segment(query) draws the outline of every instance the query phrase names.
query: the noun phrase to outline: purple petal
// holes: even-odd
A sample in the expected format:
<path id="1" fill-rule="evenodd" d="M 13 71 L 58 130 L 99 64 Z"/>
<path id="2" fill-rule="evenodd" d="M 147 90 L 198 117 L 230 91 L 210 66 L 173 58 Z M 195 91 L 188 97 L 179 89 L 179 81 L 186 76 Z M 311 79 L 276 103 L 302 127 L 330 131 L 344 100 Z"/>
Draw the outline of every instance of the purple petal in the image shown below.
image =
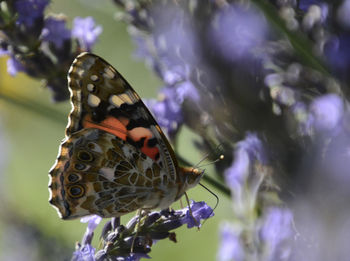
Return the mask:
<path id="1" fill-rule="evenodd" d="M 73 256 L 71 260 L 72 261 L 95 261 L 95 257 L 94 256 L 95 252 L 95 248 L 94 248 L 89 244 L 82 247 L 78 250 L 74 252 L 73 251 Z"/>
<path id="2" fill-rule="evenodd" d="M 339 127 L 342 117 L 344 113 L 344 108 L 343 103 L 339 96 L 332 94 L 328 94 L 315 99 L 312 103 L 310 107 L 310 120 L 312 124 L 316 131 L 328 131 L 333 130 L 338 127 Z"/>
<path id="3" fill-rule="evenodd" d="M 293 216 L 291 212 L 287 209 L 283 209 L 276 207 L 272 207 L 267 213 L 265 217 L 263 226 L 262 226 L 260 234 L 263 241 L 268 247 L 271 258 L 268 260 L 286 260 L 290 253 L 290 249 L 288 244 L 283 244 L 292 238 L 293 234 L 292 225 L 293 220 Z"/>
<path id="4" fill-rule="evenodd" d="M 208 206 L 205 202 L 198 202 L 192 201 L 190 207 L 192 212 L 192 216 L 189 210 L 186 211 L 186 213 L 185 217 L 181 219 L 182 224 L 187 224 L 187 228 L 191 228 L 195 226 L 200 227 L 200 221 L 204 219 L 207 219 L 213 216 L 214 216 L 214 214 L 212 208 Z"/>
<path id="5" fill-rule="evenodd" d="M 65 20 L 62 19 L 58 17 L 50 17 L 46 19 L 45 20 L 45 26 L 43 29 L 42 34 L 42 38 L 43 40 L 54 44 L 57 48 L 61 48 L 62 47 L 65 40 L 70 39 L 71 35 L 71 34 L 70 30 L 66 29 L 65 26 Z"/>
<path id="6" fill-rule="evenodd" d="M 257 160 L 262 163 L 266 163 L 267 159 L 266 158 L 265 152 L 263 148 L 263 145 L 259 139 L 255 134 L 248 133 L 245 139 L 237 144 L 234 153 L 234 161 L 230 167 L 225 172 L 225 177 L 226 181 L 229 186 L 233 191 L 237 191 L 243 188 L 246 178 L 249 173 L 249 169 L 252 161 Z"/>
<path id="7" fill-rule="evenodd" d="M 265 39 L 267 32 L 267 25 L 262 15 L 260 15 L 256 10 L 243 8 L 237 5 L 233 5 L 222 9 L 215 18 L 208 36 L 213 46 L 223 58 L 232 61 L 237 61 L 252 55 L 252 50 L 260 45 Z"/>
<path id="8" fill-rule="evenodd" d="M 102 31 L 102 27 L 100 26 L 96 26 L 95 23 L 94 19 L 91 17 L 82 18 L 80 17 L 76 17 L 73 22 L 72 36 L 78 39 L 79 43 L 81 47 L 82 48 L 86 50 L 91 50 L 92 47 L 95 43 L 98 37 L 101 33 Z"/>
<path id="9" fill-rule="evenodd" d="M 14 57 L 12 57 L 7 60 L 7 71 L 11 76 L 15 76 L 17 73 L 25 70 L 21 63 L 17 61 Z"/>
<path id="10" fill-rule="evenodd" d="M 96 215 L 92 215 L 84 217 L 79 220 L 83 223 L 87 223 L 88 221 L 88 225 L 87 232 L 89 233 L 93 232 L 101 221 L 103 219 L 100 216 Z"/>
<path id="11" fill-rule="evenodd" d="M 43 15 L 44 10 L 49 1 L 47 0 L 19 0 L 15 2 L 15 7 L 18 13 L 18 18 L 17 22 L 21 24 L 24 24 L 30 27 L 33 25 L 35 20 Z"/>
<path id="12" fill-rule="evenodd" d="M 240 231 L 238 231 L 228 224 L 225 224 L 220 227 L 220 235 L 221 239 L 220 242 L 220 247 L 218 253 L 217 260 L 220 261 L 229 261 L 233 260 L 237 261 L 241 261 L 245 260 L 244 257 L 244 248 L 240 240 Z"/>

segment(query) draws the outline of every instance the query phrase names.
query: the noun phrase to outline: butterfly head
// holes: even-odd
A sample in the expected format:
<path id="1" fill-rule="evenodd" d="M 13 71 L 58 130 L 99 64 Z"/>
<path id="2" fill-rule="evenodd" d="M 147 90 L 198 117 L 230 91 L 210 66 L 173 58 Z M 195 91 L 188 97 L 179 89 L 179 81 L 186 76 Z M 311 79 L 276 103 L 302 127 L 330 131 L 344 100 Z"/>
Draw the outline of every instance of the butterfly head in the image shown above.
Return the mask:
<path id="1" fill-rule="evenodd" d="M 180 189 L 180 193 L 179 194 L 181 195 L 186 191 L 191 188 L 192 188 L 197 185 L 200 181 L 200 180 L 204 173 L 204 170 L 200 170 L 196 168 L 190 167 L 180 167 L 180 169 L 179 173 L 182 181 L 182 185 Z"/>

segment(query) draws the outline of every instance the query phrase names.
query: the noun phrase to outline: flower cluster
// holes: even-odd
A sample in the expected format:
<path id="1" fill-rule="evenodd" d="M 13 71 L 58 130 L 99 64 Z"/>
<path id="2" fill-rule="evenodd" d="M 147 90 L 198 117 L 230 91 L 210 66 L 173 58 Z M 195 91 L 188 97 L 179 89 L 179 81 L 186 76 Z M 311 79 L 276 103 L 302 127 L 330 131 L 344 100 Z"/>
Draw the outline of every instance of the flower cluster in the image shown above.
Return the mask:
<path id="1" fill-rule="evenodd" d="M 148 100 L 146 103 L 171 139 L 175 139 L 181 126 L 185 125 L 198 135 L 197 148 L 211 156 L 216 154 L 217 144 L 221 144 L 226 158 L 216 163 L 217 179 L 229 188 L 232 201 L 233 217 L 222 225 L 218 260 L 323 260 L 325 256 L 344 260 L 348 258 L 345 243 L 350 230 L 346 220 L 350 214 L 345 201 L 350 196 L 348 171 L 350 159 L 349 97 L 350 41 L 350 1 L 300 0 L 269 1 L 253 0 L 176 0 L 113 0 L 120 9 L 119 17 L 128 24 L 128 30 L 136 46 L 135 56 L 144 60 L 164 84 L 157 100 Z M 65 81 L 68 67 L 76 54 L 83 50 L 90 50 L 102 28 L 95 26 L 92 18 L 75 19 L 72 30 L 67 30 L 62 16 L 42 16 L 49 0 L 0 1 L 0 54 L 9 56 L 8 71 L 12 74 L 22 71 L 33 77 L 44 79 L 53 91 L 55 101 L 68 98 Z M 114 219 L 106 224 L 102 237 L 102 247 L 97 252 L 91 245 L 93 230 L 98 220 L 95 216 L 89 221 L 88 230 L 74 255 L 75 260 L 114 260 L 136 260 L 147 256 L 155 240 L 166 238 L 176 240 L 171 230 L 185 223 L 191 228 L 195 223 L 187 210 L 154 212 L 136 217 L 123 227 Z M 213 212 L 204 206 L 194 202 L 191 208 L 195 219 L 208 218 Z M 336 217 L 329 218 L 329 213 L 337 213 Z"/>
<path id="2" fill-rule="evenodd" d="M 69 96 L 66 81 L 66 76 L 70 65 L 74 59 L 81 51 L 90 51 L 102 29 L 94 24 L 94 21 L 92 17 L 82 18 L 78 17 L 74 19 L 72 31 L 66 28 L 66 19 L 61 15 L 51 15 L 44 18 L 44 10 L 50 2 L 47 0 L 17 0 L 13 1 L 1 1 L 0 10 L 0 26 L 1 30 L 0 41 L 0 55 L 6 55 L 10 57 L 7 63 L 8 73 L 14 76 L 17 72 L 24 72 L 31 77 L 44 80 L 46 85 L 53 93 L 53 101 L 59 101 L 66 100 Z"/>
<path id="3" fill-rule="evenodd" d="M 263 1 L 255 0 L 237 1 L 233 0 L 197 1 L 160 1 L 113 0 L 124 11 L 120 17 L 129 25 L 129 31 L 137 46 L 136 54 L 144 60 L 164 82 L 165 98 L 150 106 L 164 127 L 184 125 L 190 128 L 203 139 L 195 144 L 202 150 L 214 155 L 218 143 L 224 149 L 225 159 L 217 163 L 218 178 L 223 178 L 231 191 L 235 221 L 224 224 L 222 245 L 218 260 L 298 260 L 302 252 L 310 256 L 309 260 L 318 260 L 322 255 L 311 254 L 312 250 L 304 248 L 301 242 L 316 232 L 314 226 L 310 226 L 310 211 L 298 211 L 312 208 L 319 216 L 318 231 L 322 238 L 327 238 L 327 209 L 319 211 L 325 205 L 317 202 L 326 194 L 337 194 L 328 201 L 334 210 L 342 214 L 332 224 L 337 230 L 348 212 L 343 210 L 341 195 L 349 195 L 347 185 L 349 180 L 346 171 L 349 166 L 349 85 L 350 50 L 348 46 L 350 33 L 348 14 L 350 9 L 350 1 L 346 0 L 335 2 L 319 0 L 307 0 Z M 297 228 L 312 227 L 312 231 L 304 230 L 301 238 L 294 237 L 296 232 L 290 228 L 294 218 L 301 221 L 296 224 Z M 179 92 L 179 86 L 184 83 L 191 87 Z M 171 136 L 176 135 L 177 128 L 173 128 Z M 285 205 L 281 205 L 280 197 L 285 199 Z M 340 188 L 335 193 L 331 187 Z M 327 243 L 320 240 L 317 244 Z M 177 104 L 171 107 L 165 104 Z"/>
<path id="4" fill-rule="evenodd" d="M 121 225 L 119 218 L 113 218 L 105 224 L 102 234 L 102 245 L 100 250 L 96 252 L 95 248 L 90 245 L 93 237 L 93 232 L 97 225 L 102 219 L 96 215 L 82 218 L 81 222 L 88 222 L 88 226 L 81 243 L 77 244 L 77 249 L 73 254 L 72 261 L 95 260 L 121 260 L 136 261 L 142 258 L 149 258 L 148 254 L 151 250 L 152 245 L 159 240 L 168 238 L 172 241 L 176 242 L 176 234 L 171 231 L 181 226 L 186 224 L 188 228 L 196 227 L 200 227 L 200 221 L 210 218 L 214 215 L 213 210 L 203 202 L 196 202 L 192 201 L 189 207 L 179 210 L 169 210 L 155 211 L 148 213 L 141 213 L 130 220 L 126 226 Z"/>

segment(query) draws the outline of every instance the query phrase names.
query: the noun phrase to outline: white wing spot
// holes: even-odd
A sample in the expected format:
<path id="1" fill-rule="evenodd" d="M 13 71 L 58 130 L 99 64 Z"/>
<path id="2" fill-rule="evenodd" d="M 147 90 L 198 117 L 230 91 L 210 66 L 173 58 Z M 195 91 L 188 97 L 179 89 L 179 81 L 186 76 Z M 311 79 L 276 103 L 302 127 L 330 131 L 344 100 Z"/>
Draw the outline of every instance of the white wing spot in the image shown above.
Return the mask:
<path id="1" fill-rule="evenodd" d="M 99 99 L 96 95 L 90 94 L 89 93 L 88 100 L 88 104 L 92 107 L 97 107 L 100 103 L 101 102 L 100 97 Z"/>
<path id="2" fill-rule="evenodd" d="M 96 75 L 91 75 L 90 79 L 93 81 L 97 81 L 98 80 L 98 76 Z"/>
<path id="3" fill-rule="evenodd" d="M 88 91 L 93 92 L 95 87 L 93 84 L 89 83 L 88 85 L 87 83 L 87 87 Z"/>
<path id="4" fill-rule="evenodd" d="M 124 93 L 119 95 L 118 95 L 120 99 L 129 104 L 133 104 L 135 103 L 131 100 L 130 96 Z"/>
<path id="5" fill-rule="evenodd" d="M 110 79 L 114 78 L 115 77 L 115 73 L 108 67 L 107 66 L 104 70 L 105 73 L 103 75 L 105 78 Z"/>
<path id="6" fill-rule="evenodd" d="M 119 108 L 124 102 L 119 96 L 120 95 L 112 95 L 111 97 L 110 95 L 109 101 L 111 104 Z"/>

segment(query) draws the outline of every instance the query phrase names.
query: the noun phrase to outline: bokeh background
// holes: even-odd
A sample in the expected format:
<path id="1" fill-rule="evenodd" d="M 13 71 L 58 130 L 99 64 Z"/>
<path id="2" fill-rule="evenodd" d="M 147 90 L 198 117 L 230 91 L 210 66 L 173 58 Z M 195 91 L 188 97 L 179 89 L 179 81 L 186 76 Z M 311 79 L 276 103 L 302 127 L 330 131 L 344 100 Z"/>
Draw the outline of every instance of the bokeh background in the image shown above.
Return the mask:
<path id="1" fill-rule="evenodd" d="M 9 76 L 6 70 L 6 58 L 2 57 L 0 61 L 0 193 L 0 260 L 70 260 L 76 242 L 80 241 L 86 228 L 79 220 L 69 221 L 62 221 L 48 202 L 48 172 L 56 159 L 60 142 L 63 138 L 70 106 L 69 101 L 58 103 L 52 102 L 50 93 L 40 81 L 36 81 L 21 73 L 14 77 Z M 141 97 L 155 97 L 162 84 L 142 61 L 138 61 L 133 54 L 135 47 L 128 34 L 124 23 L 114 18 L 117 8 L 108 0 L 86 0 L 76 1 L 63 0 L 52 1 L 46 12 L 66 14 L 69 28 L 74 17 L 79 16 L 83 17 L 92 16 L 97 24 L 103 26 L 103 31 L 94 47 L 93 52 L 109 61 L 131 84 Z M 218 244 L 218 224 L 232 212 L 229 201 L 225 196 L 220 196 L 220 202 L 215 212 L 215 217 L 208 220 L 200 230 L 181 228 L 176 231 L 178 243 L 174 243 L 169 240 L 163 240 L 157 243 L 150 254 L 153 260 L 215 260 Z M 180 133 L 177 152 L 195 164 L 204 156 L 198 153 L 192 145 L 197 136 L 185 128 Z M 198 201 L 204 200 L 213 206 L 216 202 L 214 197 L 200 187 L 190 190 L 190 197 Z M 101 223 L 94 235 L 99 235 L 104 223 Z M 127 222 L 133 214 L 121 218 L 123 223 Z M 172 207 L 180 209 L 180 203 L 176 202 Z M 98 244 L 98 236 L 95 236 L 94 245 Z M 210 175 L 210 165 L 205 172 Z"/>

